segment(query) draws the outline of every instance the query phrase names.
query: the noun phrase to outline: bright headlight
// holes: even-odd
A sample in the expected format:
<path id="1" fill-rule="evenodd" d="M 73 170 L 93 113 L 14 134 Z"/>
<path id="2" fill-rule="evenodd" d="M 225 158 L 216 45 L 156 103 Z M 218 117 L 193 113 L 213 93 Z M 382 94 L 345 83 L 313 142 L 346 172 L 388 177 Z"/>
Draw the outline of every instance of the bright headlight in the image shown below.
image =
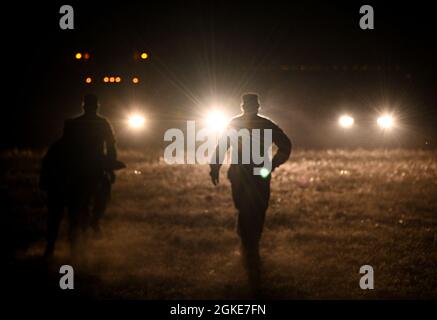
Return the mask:
<path id="1" fill-rule="evenodd" d="M 228 122 L 226 117 L 225 116 L 222 112 L 217 110 L 213 110 L 208 113 L 205 119 L 205 125 L 210 129 L 219 132 L 219 131 L 223 131 L 226 127 Z"/>
<path id="2" fill-rule="evenodd" d="M 377 122 L 378 126 L 382 128 L 383 129 L 388 129 L 394 126 L 394 120 L 392 116 L 388 115 L 384 115 L 379 117 L 378 116 Z"/>
<path id="3" fill-rule="evenodd" d="M 136 114 L 129 116 L 128 121 L 129 128 L 130 127 L 134 129 L 139 129 L 143 127 L 144 127 L 145 122 L 145 118 L 142 115 Z"/>
<path id="4" fill-rule="evenodd" d="M 351 118 L 353 117 L 346 115 L 344 115 L 340 117 L 338 121 L 339 125 L 344 128 L 349 128 L 353 126 L 354 122 L 354 118 Z"/>

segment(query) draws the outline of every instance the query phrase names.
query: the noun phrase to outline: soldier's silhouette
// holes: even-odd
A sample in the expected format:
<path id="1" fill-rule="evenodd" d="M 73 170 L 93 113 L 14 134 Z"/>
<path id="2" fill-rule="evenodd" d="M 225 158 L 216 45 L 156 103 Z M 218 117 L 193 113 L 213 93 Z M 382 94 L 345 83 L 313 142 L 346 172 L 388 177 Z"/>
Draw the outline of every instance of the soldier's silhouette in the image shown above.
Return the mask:
<path id="1" fill-rule="evenodd" d="M 48 211 L 47 226 L 47 243 L 45 253 L 46 256 L 50 256 L 53 254 L 56 240 L 58 236 L 59 227 L 64 213 L 64 208 L 68 207 L 67 170 L 66 148 L 64 136 L 53 144 L 48 150 L 43 158 L 42 163 L 39 184 L 40 189 L 47 193 L 47 207 Z M 70 216 L 69 235 L 70 240 L 72 240 L 73 234 L 73 230 L 77 224 L 76 218 Z M 68 210 L 68 214 L 73 211 Z"/>
<path id="2" fill-rule="evenodd" d="M 241 241 L 242 254 L 249 278 L 250 284 L 256 287 L 259 285 L 260 277 L 260 267 L 259 244 L 263 228 L 266 212 L 269 204 L 271 173 L 266 176 L 254 175 L 253 168 L 263 166 L 254 164 L 251 158 L 250 164 L 241 164 L 241 148 L 238 150 L 232 150 L 232 152 L 238 152 L 239 163 L 231 163 L 228 173 L 228 178 L 231 183 L 233 203 L 238 211 L 237 226 L 237 231 Z M 273 122 L 269 119 L 258 114 L 260 106 L 257 94 L 251 93 L 243 94 L 241 108 L 243 113 L 233 118 L 228 125 L 228 129 L 234 129 L 238 131 L 241 129 L 248 129 L 250 133 L 252 129 L 270 129 L 272 133 L 272 142 L 278 147 L 277 151 L 272 160 L 272 172 L 282 164 L 288 160 L 291 152 L 291 144 L 290 140 L 284 132 Z M 218 184 L 219 180 L 220 161 L 219 148 L 218 145 L 214 156 L 216 163 L 210 165 L 210 173 L 211 179 L 214 185 Z M 260 141 L 261 155 L 264 148 L 263 141 Z M 241 140 L 239 144 L 241 147 Z"/>
<path id="3" fill-rule="evenodd" d="M 69 236 L 73 252 L 76 246 L 80 227 L 84 228 L 89 225 L 98 233 L 100 229 L 99 221 L 106 208 L 111 193 L 111 185 L 115 180 L 114 170 L 123 168 L 124 164 L 116 160 L 117 156 L 113 131 L 109 121 L 97 114 L 98 100 L 95 95 L 89 94 L 84 97 L 83 105 L 84 113 L 79 117 L 65 121 L 63 137 L 50 148 L 43 160 L 40 182 L 42 188 L 48 192 L 48 226 L 46 255 L 52 255 L 64 208 L 68 208 L 70 220 Z"/>

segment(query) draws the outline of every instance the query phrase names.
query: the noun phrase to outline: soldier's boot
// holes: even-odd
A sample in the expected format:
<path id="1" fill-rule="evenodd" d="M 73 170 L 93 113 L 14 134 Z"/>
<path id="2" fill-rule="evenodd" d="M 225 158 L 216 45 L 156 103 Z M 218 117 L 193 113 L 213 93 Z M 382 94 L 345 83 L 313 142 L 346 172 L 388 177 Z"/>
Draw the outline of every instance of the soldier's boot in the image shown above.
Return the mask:
<path id="1" fill-rule="evenodd" d="M 259 246 L 258 241 L 252 239 L 248 241 L 247 239 L 243 240 L 242 238 L 242 243 L 241 247 L 243 262 L 247 274 L 249 286 L 253 294 L 257 297 L 259 294 L 261 286 L 261 261 L 259 253 Z"/>

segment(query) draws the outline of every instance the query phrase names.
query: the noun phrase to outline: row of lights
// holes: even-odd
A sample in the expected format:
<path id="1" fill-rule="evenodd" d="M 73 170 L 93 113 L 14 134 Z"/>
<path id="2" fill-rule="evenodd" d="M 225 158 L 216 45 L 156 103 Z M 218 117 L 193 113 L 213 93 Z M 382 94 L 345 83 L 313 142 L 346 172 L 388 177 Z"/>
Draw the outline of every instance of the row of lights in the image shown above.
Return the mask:
<path id="1" fill-rule="evenodd" d="M 103 78 L 103 82 L 106 83 L 118 83 L 122 82 L 122 78 L 119 76 L 106 76 Z M 141 80 L 137 77 L 133 77 L 130 81 L 134 84 L 138 84 L 140 81 Z M 86 77 L 85 79 L 85 83 L 87 84 L 91 84 L 93 81 L 92 77 Z"/>
<path id="2" fill-rule="evenodd" d="M 384 115 L 379 116 L 376 121 L 377 125 L 382 129 L 389 129 L 393 127 L 394 125 L 394 117 L 388 114 L 384 114 Z M 343 128 L 351 128 L 354 124 L 355 121 L 354 118 L 348 115 L 343 115 L 339 117 L 338 121 L 339 125 Z"/>
<path id="3" fill-rule="evenodd" d="M 227 126 L 228 122 L 227 118 L 221 111 L 217 110 L 210 110 L 210 112 L 205 115 L 204 121 L 206 126 L 212 130 L 218 132 L 222 131 Z M 394 125 L 394 120 L 391 115 L 385 114 L 377 118 L 377 125 L 383 129 L 391 129 Z M 143 127 L 145 122 L 145 118 L 139 114 L 131 114 L 128 119 L 129 127 L 136 129 Z M 354 124 L 354 118 L 348 115 L 342 115 L 338 120 L 339 125 L 344 128 L 351 128 Z"/>
<path id="4" fill-rule="evenodd" d="M 75 55 L 75 59 L 78 60 L 88 60 L 90 58 L 90 54 L 89 53 L 85 53 L 77 52 Z"/>
<path id="5" fill-rule="evenodd" d="M 225 129 L 228 123 L 227 118 L 224 113 L 217 109 L 212 109 L 205 117 L 205 125 L 212 130 L 219 132 Z M 393 128 L 395 125 L 395 120 L 393 116 L 389 114 L 381 114 L 376 120 L 377 125 L 382 129 L 386 130 Z M 348 115 L 343 115 L 338 118 L 338 122 L 339 126 L 346 129 L 350 129 L 354 126 L 355 120 L 352 116 Z"/>
<path id="6" fill-rule="evenodd" d="M 204 121 L 206 126 L 212 130 L 219 132 L 223 130 L 227 125 L 228 121 L 225 115 L 221 111 L 215 110 L 211 110 L 205 117 Z M 380 128 L 385 129 L 391 129 L 394 125 L 394 119 L 391 115 L 385 114 L 377 118 L 377 124 Z M 348 115 L 342 115 L 338 120 L 339 125 L 344 128 L 351 128 L 354 124 L 354 118 Z M 142 127 L 144 123 L 144 118 L 139 115 L 132 115 L 129 120 L 130 126 L 134 128 Z"/>
<path id="7" fill-rule="evenodd" d="M 103 79 L 103 82 L 108 83 L 108 82 L 112 83 L 116 82 L 114 83 L 120 83 L 121 81 L 121 77 L 117 76 L 116 77 L 112 76 L 108 77 L 109 76 L 105 76 Z"/>
<path id="8" fill-rule="evenodd" d="M 223 131 L 226 127 L 228 123 L 226 116 L 219 110 L 210 110 L 210 112 L 205 115 L 204 121 L 206 126 L 215 132 L 219 132 Z M 127 122 L 130 128 L 134 130 L 139 130 L 143 129 L 146 123 L 146 120 L 144 116 L 140 114 L 132 114 L 128 117 Z M 394 120 L 391 115 L 385 114 L 377 118 L 377 124 L 383 129 L 390 129 L 394 124 Z M 344 128 L 351 128 L 354 124 L 354 118 L 348 115 L 342 115 L 338 120 L 339 125 Z M 259 173 L 262 178 L 267 178 L 271 173 L 269 169 L 262 167 Z"/>
<path id="9" fill-rule="evenodd" d="M 86 52 L 85 53 L 79 52 L 78 51 L 75 55 L 75 59 L 78 60 L 88 60 L 90 58 L 90 54 Z M 148 59 L 149 55 L 145 52 L 143 52 L 139 54 L 140 59 L 144 60 Z"/>

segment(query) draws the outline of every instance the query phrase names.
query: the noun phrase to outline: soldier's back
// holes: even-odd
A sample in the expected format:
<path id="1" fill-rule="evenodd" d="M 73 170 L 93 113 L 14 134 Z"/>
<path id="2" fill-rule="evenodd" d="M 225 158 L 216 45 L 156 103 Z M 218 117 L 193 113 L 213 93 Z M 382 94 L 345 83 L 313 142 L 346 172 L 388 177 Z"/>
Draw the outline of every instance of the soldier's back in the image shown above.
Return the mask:
<path id="1" fill-rule="evenodd" d="M 275 129 L 277 126 L 273 121 L 266 117 L 262 116 L 258 114 L 242 114 L 233 118 L 230 122 L 229 127 L 237 130 L 242 129 L 249 129 L 247 130 L 256 129 Z"/>
<path id="2" fill-rule="evenodd" d="M 89 115 L 85 114 L 76 118 L 67 120 L 65 123 L 65 133 L 68 137 L 69 143 L 71 147 L 71 152 L 76 154 L 72 156 L 79 162 L 92 166 L 102 161 L 105 153 L 105 141 L 108 135 L 108 131 L 111 130 L 108 121 L 104 118 L 97 115 Z"/>
<path id="3" fill-rule="evenodd" d="M 249 137 L 250 147 L 244 146 L 242 145 L 243 139 L 241 135 L 239 135 L 238 142 L 238 150 L 232 150 L 232 153 L 237 152 L 238 154 L 238 163 L 234 163 L 231 165 L 229 174 L 237 173 L 237 171 L 244 171 L 245 175 L 253 176 L 253 168 L 260 165 L 256 165 L 253 160 L 253 152 L 252 148 L 256 145 L 258 145 L 259 149 L 255 151 L 262 157 L 264 156 L 264 149 L 265 147 L 269 148 L 271 146 L 264 146 L 264 129 L 275 131 L 277 127 L 275 123 L 266 117 L 261 116 L 257 114 L 242 114 L 233 118 L 230 122 L 228 128 L 237 132 L 242 129 L 245 129 L 249 130 Z M 252 142 L 253 137 L 252 134 L 254 129 L 260 129 L 259 135 L 260 134 L 259 144 L 254 144 Z M 250 151 L 250 163 L 242 163 L 243 156 L 242 153 L 245 149 Z"/>

